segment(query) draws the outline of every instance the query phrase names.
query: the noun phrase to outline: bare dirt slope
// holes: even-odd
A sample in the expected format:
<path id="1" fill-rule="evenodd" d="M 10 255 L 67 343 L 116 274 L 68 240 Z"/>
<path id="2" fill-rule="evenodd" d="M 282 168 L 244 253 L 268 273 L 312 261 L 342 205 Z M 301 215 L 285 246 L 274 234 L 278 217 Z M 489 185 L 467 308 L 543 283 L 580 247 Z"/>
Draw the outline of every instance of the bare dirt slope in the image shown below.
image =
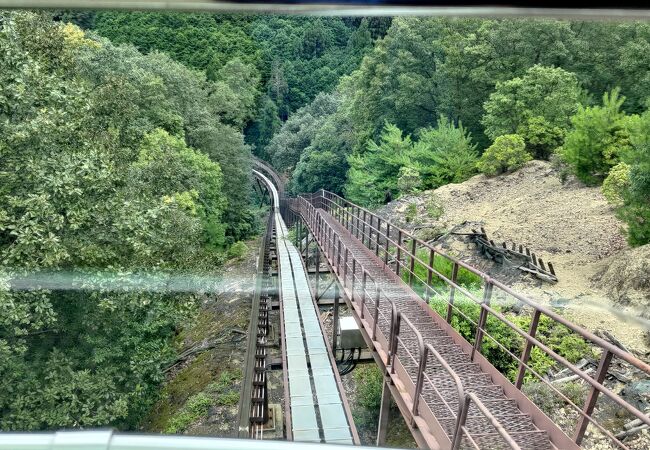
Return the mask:
<path id="1" fill-rule="evenodd" d="M 444 231 L 456 226 L 456 231 L 468 231 L 483 224 L 491 239 L 497 242 L 514 242 L 528 247 L 547 261 L 552 261 L 559 279 L 557 284 L 544 283 L 529 276 L 517 276 L 506 281 L 539 302 L 561 307 L 565 315 L 591 330 L 601 329 L 613 333 L 627 346 L 645 353 L 644 332 L 648 328 L 638 321 L 639 307 L 650 304 L 650 290 L 644 290 L 642 282 L 632 293 L 635 302 L 621 302 L 621 289 L 627 291 L 636 284 L 632 280 L 644 269 L 647 281 L 650 251 L 630 250 L 625 240 L 623 223 L 616 218 L 613 210 L 602 195 L 598 187 L 587 187 L 574 179 L 568 179 L 563 184 L 556 169 L 548 162 L 532 161 L 517 172 L 492 178 L 479 175 L 463 183 L 447 185 L 437 189 L 402 198 L 385 206 L 379 213 L 403 224 L 411 209 L 411 228 L 431 224 L 434 229 Z M 482 266 L 477 251 L 457 243 L 445 246 L 462 258 Z M 442 214 L 436 219 L 434 202 L 442 207 Z M 619 268 L 634 266 L 621 277 Z M 469 222 L 465 227 L 457 227 L 465 221 Z M 413 214 L 413 203 L 417 209 L 417 214 Z"/>

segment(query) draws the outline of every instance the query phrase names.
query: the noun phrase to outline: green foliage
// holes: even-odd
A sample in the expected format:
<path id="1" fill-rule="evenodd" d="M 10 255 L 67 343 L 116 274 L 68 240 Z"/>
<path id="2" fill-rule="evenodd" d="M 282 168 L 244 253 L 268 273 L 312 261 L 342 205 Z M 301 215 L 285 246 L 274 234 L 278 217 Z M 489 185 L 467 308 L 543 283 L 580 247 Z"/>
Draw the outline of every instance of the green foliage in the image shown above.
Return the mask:
<path id="1" fill-rule="evenodd" d="M 563 133 L 570 125 L 570 117 L 578 110 L 580 91 L 576 75 L 559 68 L 536 65 L 526 70 L 524 75 L 497 84 L 495 89 L 485 104 L 485 114 L 482 119 L 486 135 L 494 140 L 499 136 L 516 133 L 523 137 L 533 154 L 540 157 L 548 157 L 553 149 L 560 143 Z"/>
<path id="2" fill-rule="evenodd" d="M 430 219 L 437 220 L 444 214 L 444 209 L 436 197 L 433 195 L 426 200 L 425 211 L 427 215 Z"/>
<path id="3" fill-rule="evenodd" d="M 156 397 L 165 366 L 176 356 L 172 341 L 175 328 L 195 310 L 199 300 L 194 294 L 150 291 L 145 281 L 129 289 L 121 289 L 121 275 L 138 280 L 139 273 L 164 280 L 169 272 L 213 277 L 217 250 L 225 244 L 224 232 L 232 239 L 252 222 L 245 214 L 248 205 L 249 171 L 243 137 L 232 125 L 238 120 L 211 102 L 212 96 L 230 89 L 244 111 L 251 100 L 224 78 L 214 82 L 157 52 L 144 56 L 131 47 L 115 46 L 106 40 L 94 40 L 74 26 L 55 23 L 38 13 L 3 13 L 0 34 L 0 79 L 4 90 L 0 102 L 0 120 L 0 288 L 0 390 L 8 394 L 0 397 L 0 427 L 4 430 L 41 430 L 62 428 L 114 426 L 133 430 Z M 60 290 L 11 291 L 11 279 L 41 271 L 63 281 Z M 228 69 L 243 76 L 243 68 L 233 63 Z M 229 216 L 232 207 L 243 219 Z M 80 288 L 66 290 L 66 282 Z"/>
<path id="4" fill-rule="evenodd" d="M 348 159 L 350 166 L 348 174 L 348 182 L 345 189 L 346 197 L 363 205 L 377 205 L 381 203 L 388 192 L 395 197 L 398 193 L 398 179 L 401 168 L 410 164 L 410 156 L 413 150 L 413 143 L 410 136 L 404 136 L 401 130 L 394 125 L 386 123 L 380 139 L 379 144 L 372 140 L 368 141 L 366 151 L 362 154 L 351 155 Z"/>
<path id="5" fill-rule="evenodd" d="M 619 162 L 620 156 L 629 145 L 629 136 L 625 124 L 625 114 L 620 110 L 625 98 L 620 96 L 617 88 L 610 93 L 604 93 L 603 98 L 603 106 L 580 108 L 577 114 L 571 118 L 573 128 L 567 135 L 561 150 L 562 157 L 573 169 L 574 173 L 584 182 L 591 185 L 600 183 L 607 177 L 609 170 Z"/>
<path id="6" fill-rule="evenodd" d="M 319 128 L 328 117 L 335 112 L 340 99 L 334 94 L 321 94 L 310 104 L 301 108 L 286 121 L 280 130 L 271 140 L 265 150 L 269 155 L 275 168 L 282 172 L 291 172 L 313 141 Z"/>
<path id="7" fill-rule="evenodd" d="M 153 50 L 163 51 L 176 60 L 194 68 L 205 70 L 212 79 L 217 79 L 216 73 L 232 59 L 237 58 L 254 66 L 261 66 L 261 51 L 257 43 L 251 38 L 249 29 L 246 24 L 234 18 L 204 14 L 133 12 L 107 12 L 98 12 L 94 21 L 94 29 L 101 35 L 111 39 L 114 43 L 131 43 L 141 51 L 147 53 Z"/>
<path id="8" fill-rule="evenodd" d="M 478 169 L 483 173 L 489 176 L 492 176 L 507 172 L 513 171 L 521 168 L 524 164 L 532 159 L 531 155 L 525 150 L 525 143 L 522 137 L 516 134 L 510 134 L 497 137 L 494 142 L 484 153 L 477 164 Z"/>
<path id="9" fill-rule="evenodd" d="M 357 388 L 357 398 L 356 407 L 354 411 L 354 418 L 356 422 L 363 426 L 372 426 L 377 423 L 380 408 L 383 382 L 383 377 L 381 371 L 375 366 L 371 364 L 358 365 L 354 371 L 353 375 Z"/>
<path id="10" fill-rule="evenodd" d="M 511 356 L 508 352 L 518 356 L 522 353 L 525 343 L 519 335 L 505 324 L 490 314 L 486 322 L 486 334 L 484 338 L 481 353 L 502 373 L 512 381 L 516 379 L 518 368 L 518 361 Z M 541 316 L 536 337 L 558 354 L 572 363 L 578 362 L 581 358 L 593 356 L 593 352 L 588 342 L 561 325 L 545 316 Z M 451 324 L 462 336 L 470 342 L 474 341 L 480 310 L 479 304 L 457 291 L 455 295 L 454 309 Z M 533 347 L 528 365 L 536 372 L 542 376 L 556 365 L 555 360 L 536 347 Z M 526 331 L 530 327 L 531 315 L 518 315 L 507 313 L 507 305 L 493 305 L 494 308 L 501 312 L 521 330 Z M 430 306 L 445 318 L 447 314 L 448 296 L 436 295 L 430 301 Z M 467 286 L 474 297 L 480 300 L 482 296 L 477 284 Z M 529 369 L 525 377 L 525 381 L 538 379 Z"/>
<path id="11" fill-rule="evenodd" d="M 544 117 L 536 116 L 528 119 L 517 128 L 517 134 L 523 137 L 526 144 L 526 149 L 534 158 L 547 160 L 562 143 L 567 129 L 551 125 Z"/>
<path id="12" fill-rule="evenodd" d="M 231 246 L 228 250 L 228 258 L 235 259 L 241 259 L 245 256 L 248 251 L 248 246 L 244 242 L 238 241 Z"/>
<path id="13" fill-rule="evenodd" d="M 419 171 L 413 167 L 403 166 L 405 167 L 401 167 L 398 173 L 397 186 L 400 195 L 412 194 L 416 193 L 420 190 L 421 184 L 421 179 Z"/>
<path id="14" fill-rule="evenodd" d="M 630 166 L 624 162 L 620 162 L 610 170 L 607 177 L 604 181 L 601 190 L 606 199 L 612 204 L 616 206 L 619 206 L 623 204 L 624 195 L 626 195 L 630 185 Z"/>
<path id="15" fill-rule="evenodd" d="M 478 160 L 478 155 L 476 151 L 476 145 L 472 143 L 471 136 L 463 127 L 461 122 L 456 127 L 447 117 L 441 116 L 435 128 L 428 128 L 420 131 L 418 144 L 415 148 L 413 158 L 418 163 L 421 170 L 425 189 L 435 188 L 450 183 L 459 183 L 466 180 L 476 173 L 476 164 Z"/>
<path id="16" fill-rule="evenodd" d="M 172 434 L 179 434 L 186 430 L 191 424 L 204 417 L 207 416 L 209 409 L 213 404 L 213 400 L 205 393 L 199 393 L 189 398 L 186 404 L 180 412 L 170 419 L 168 426 L 165 432 Z"/>
<path id="17" fill-rule="evenodd" d="M 619 215 L 627 224 L 628 241 L 631 245 L 636 246 L 650 243 L 650 196 L 650 112 L 646 112 L 639 116 L 634 116 L 629 119 L 627 124 L 630 135 L 629 147 L 621 158 L 630 166 L 629 177 L 629 188 L 623 192 L 623 204 L 619 209 Z"/>
<path id="18" fill-rule="evenodd" d="M 429 258 L 429 250 L 424 248 L 420 248 L 416 250 L 416 260 L 414 263 L 414 275 L 421 280 L 428 280 L 428 270 L 425 264 L 428 264 Z M 475 288 L 479 286 L 481 282 L 481 278 L 477 275 L 461 267 L 458 272 L 457 277 L 457 283 L 468 288 Z M 453 265 L 450 259 L 440 256 L 434 257 L 432 268 L 440 274 L 448 279 L 452 279 Z M 445 281 L 434 273 L 432 279 L 432 286 L 437 287 L 445 285 Z M 402 274 L 402 279 L 408 282 L 409 276 L 409 272 L 405 271 Z M 411 243 L 408 241 L 402 245 L 406 248 L 411 248 Z"/>
<path id="19" fill-rule="evenodd" d="M 523 385 L 522 390 L 529 399 L 534 403 L 546 414 L 550 417 L 556 416 L 558 410 L 564 407 L 567 403 L 545 383 L 539 382 L 530 382 Z M 565 396 L 573 403 L 579 407 L 583 406 L 585 402 L 587 393 L 587 387 L 580 383 L 576 382 L 568 382 L 558 384 L 554 386 L 557 390 Z"/>
<path id="20" fill-rule="evenodd" d="M 404 214 L 404 218 L 407 223 L 411 223 L 415 221 L 417 216 L 417 205 L 414 203 L 409 203 Z"/>

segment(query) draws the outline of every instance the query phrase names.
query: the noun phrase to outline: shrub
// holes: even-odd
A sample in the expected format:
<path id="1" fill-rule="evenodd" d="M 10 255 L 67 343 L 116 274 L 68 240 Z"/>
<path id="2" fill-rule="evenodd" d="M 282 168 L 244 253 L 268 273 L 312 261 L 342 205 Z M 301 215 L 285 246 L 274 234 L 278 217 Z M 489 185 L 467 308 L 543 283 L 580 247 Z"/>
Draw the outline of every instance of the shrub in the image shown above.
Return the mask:
<path id="1" fill-rule="evenodd" d="M 623 162 L 621 162 L 615 166 L 610 170 L 609 174 L 603 183 L 601 190 L 606 199 L 612 204 L 616 206 L 619 206 L 623 204 L 623 197 L 625 192 L 629 188 L 630 182 L 630 166 Z"/>
<path id="2" fill-rule="evenodd" d="M 429 218 L 434 220 L 438 220 L 444 213 L 444 209 L 443 207 L 435 196 L 436 195 L 432 195 L 427 201 L 425 205 L 425 210 Z"/>
<path id="3" fill-rule="evenodd" d="M 413 222 L 416 218 L 417 214 L 417 205 L 414 203 L 409 203 L 407 206 L 405 213 L 405 220 L 408 224 L 409 223 Z"/>
<path id="4" fill-rule="evenodd" d="M 489 176 L 492 176 L 518 169 L 533 158 L 525 149 L 525 142 L 521 136 L 514 134 L 498 136 L 494 142 L 484 153 L 477 164 L 478 170 Z"/>
<path id="5" fill-rule="evenodd" d="M 165 433 L 177 434 L 186 430 L 190 425 L 208 414 L 208 410 L 212 404 L 212 400 L 206 393 L 198 393 L 188 399 L 185 405 L 181 411 L 173 417 L 171 418 Z"/>
<path id="6" fill-rule="evenodd" d="M 624 193 L 623 199 L 624 203 L 619 210 L 619 217 L 627 223 L 628 242 L 633 246 L 643 245 L 650 243 L 650 193 L 650 111 L 638 116 L 632 116 L 627 124 L 630 131 L 630 145 L 622 159 L 629 165 L 629 187 Z"/>
<path id="7" fill-rule="evenodd" d="M 420 174 L 418 170 L 412 167 L 405 166 L 405 167 L 400 168 L 397 183 L 397 185 L 400 195 L 408 194 L 412 194 L 417 192 L 421 189 L 421 184 Z"/>
<path id="8" fill-rule="evenodd" d="M 522 390 L 530 400 L 534 403 L 546 414 L 551 417 L 555 415 L 558 409 L 562 408 L 567 403 L 558 394 L 551 390 L 549 386 L 541 382 L 532 382 L 523 385 Z M 572 402 L 579 407 L 583 405 L 586 399 L 587 389 L 583 384 L 576 382 L 559 383 L 555 386 L 557 390 L 565 396 Z"/>
<path id="9" fill-rule="evenodd" d="M 376 425 L 379 415 L 383 383 L 383 377 L 381 371 L 373 364 L 367 365 L 359 365 L 353 373 L 354 379 L 357 385 L 357 400 L 356 404 L 359 408 L 355 408 L 354 416 L 355 422 L 367 427 L 372 427 Z"/>
<path id="10" fill-rule="evenodd" d="M 494 316 L 489 315 L 487 319 L 481 352 L 497 369 L 512 381 L 516 379 L 518 368 L 518 361 L 509 354 L 520 355 L 524 347 L 525 342 L 517 333 Z M 545 316 L 541 316 L 537 330 L 537 338 L 558 354 L 566 358 L 569 362 L 574 363 L 584 357 L 594 357 L 591 346 L 587 342 L 564 326 L 553 321 Z M 456 290 L 451 326 L 457 331 L 470 343 L 474 341 L 476 330 L 475 324 L 479 320 L 480 306 Z M 555 365 L 555 360 L 536 347 L 532 348 L 528 366 L 543 377 Z M 519 315 L 512 313 L 506 313 L 508 305 L 498 305 L 492 304 L 493 308 L 504 313 L 510 321 L 523 331 L 528 331 L 531 320 L 531 315 Z M 437 294 L 429 300 L 430 306 L 442 316 L 447 317 L 448 295 Z M 469 289 L 476 298 L 480 299 L 483 293 L 474 286 Z M 526 382 L 539 379 L 527 369 L 525 377 Z M 497 344 L 495 340 L 505 348 Z"/>
<path id="11" fill-rule="evenodd" d="M 235 391 L 231 391 L 224 394 L 218 396 L 216 401 L 218 405 L 229 406 L 235 405 L 239 402 L 240 396 L 239 392 Z"/>
<path id="12" fill-rule="evenodd" d="M 478 159 L 478 154 L 476 150 L 476 144 L 472 143 L 471 134 L 465 130 L 460 122 L 457 127 L 448 118 L 441 116 L 438 120 L 437 127 L 426 129 L 420 132 L 420 138 L 417 144 L 413 149 L 413 158 L 421 167 L 421 173 L 425 188 L 435 188 L 450 183 L 459 183 L 468 179 L 476 173 L 476 163 Z"/>
<path id="13" fill-rule="evenodd" d="M 248 247 L 243 241 L 238 241 L 231 246 L 228 251 L 228 258 L 233 259 L 242 259 L 248 251 Z"/>
<path id="14" fill-rule="evenodd" d="M 603 97 L 603 106 L 580 108 L 577 114 L 572 117 L 573 130 L 569 132 L 560 151 L 563 158 L 572 168 L 577 177 L 587 184 L 592 185 L 600 183 L 607 177 L 609 170 L 619 162 L 619 157 L 627 148 L 629 144 L 629 134 L 625 125 L 625 114 L 620 110 L 625 98 L 618 95 L 618 89 L 609 93 L 605 93 Z"/>
<path id="15" fill-rule="evenodd" d="M 542 117 L 533 117 L 518 127 L 517 132 L 525 140 L 527 151 L 537 159 L 541 159 L 548 160 L 553 153 L 562 143 L 565 132 L 562 128 L 552 125 Z"/>

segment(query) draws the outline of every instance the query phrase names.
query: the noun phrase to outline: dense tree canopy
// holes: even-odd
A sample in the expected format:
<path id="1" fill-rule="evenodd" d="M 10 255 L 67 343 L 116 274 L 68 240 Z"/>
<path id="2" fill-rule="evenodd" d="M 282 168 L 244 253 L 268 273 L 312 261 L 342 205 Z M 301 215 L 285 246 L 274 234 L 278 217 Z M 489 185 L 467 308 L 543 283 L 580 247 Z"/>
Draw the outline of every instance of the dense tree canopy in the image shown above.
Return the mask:
<path id="1" fill-rule="evenodd" d="M 133 48 L 91 38 L 74 26 L 60 24 L 33 13 L 3 14 L 0 32 L 0 160 L 0 383 L 0 429 L 19 430 L 115 425 L 134 428 L 155 397 L 165 363 L 175 356 L 170 340 L 179 321 L 192 312 L 198 299 L 194 295 L 152 291 L 146 285 L 147 276 L 163 279 L 170 273 L 212 274 L 225 244 L 252 232 L 248 204 L 249 153 L 231 115 L 224 114 L 221 104 L 210 101 L 216 93 L 230 99 L 237 111 L 246 111 L 250 102 L 226 81 L 208 82 L 203 74 L 190 70 L 160 53 L 141 54 Z M 13 289 L 25 277 L 44 277 L 55 281 L 56 288 L 28 282 L 29 290 Z M 121 279 L 134 279 L 127 290 Z"/>

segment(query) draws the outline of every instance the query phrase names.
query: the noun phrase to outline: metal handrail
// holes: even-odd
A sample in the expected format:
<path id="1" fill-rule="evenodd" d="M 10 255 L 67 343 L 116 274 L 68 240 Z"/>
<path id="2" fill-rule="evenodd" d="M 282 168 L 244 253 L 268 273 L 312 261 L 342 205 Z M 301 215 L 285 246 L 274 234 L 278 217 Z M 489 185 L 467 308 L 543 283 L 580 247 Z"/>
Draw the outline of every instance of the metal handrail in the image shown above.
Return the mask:
<path id="1" fill-rule="evenodd" d="M 629 353 L 612 344 L 579 326 L 576 325 L 549 309 L 522 295 L 514 291 L 510 288 L 497 280 L 467 264 L 447 254 L 443 251 L 419 239 L 410 233 L 398 227 L 392 222 L 386 219 L 380 219 L 389 225 L 393 228 L 401 230 L 403 235 L 409 240 L 415 240 L 420 247 L 432 250 L 437 254 L 443 257 L 483 279 L 487 283 L 491 284 L 496 287 L 550 318 L 560 323 L 598 346 L 608 350 L 613 354 L 647 373 L 650 373 L 650 365 L 634 357 Z M 347 204 L 373 217 L 379 218 L 381 217 L 362 207 L 352 203 L 336 194 L 322 190 L 320 191 L 334 197 L 340 199 Z M 417 258 L 417 255 L 411 255 L 407 248 L 400 247 L 402 251 L 406 252 L 408 256 Z M 426 267 L 426 263 L 420 260 L 419 262 Z M 326 199 L 329 200 L 326 196 L 322 196 Z"/>
<path id="2" fill-rule="evenodd" d="M 461 413 L 458 419 L 452 443 L 452 450 L 458 450 L 462 439 L 462 434 L 466 431 L 464 427 L 466 422 L 471 402 L 474 402 L 479 410 L 490 422 L 500 436 L 504 439 L 511 449 L 516 450 L 521 450 L 520 446 L 515 441 L 475 394 L 470 392 L 466 394 Z"/>
<path id="3" fill-rule="evenodd" d="M 579 421 L 573 440 L 579 444 L 583 438 L 588 422 L 593 424 L 621 447 L 625 448 L 623 444 L 610 433 L 602 428 L 591 416 L 599 393 L 602 393 L 646 424 L 650 425 L 650 418 L 605 387 L 603 383 L 612 357 L 618 357 L 645 373 L 650 374 L 650 366 L 644 362 L 588 331 L 572 323 L 551 310 L 518 293 L 486 274 L 452 257 L 394 225 L 391 221 L 385 220 L 365 209 L 346 200 L 335 194 L 322 190 L 313 195 L 300 197 L 300 208 L 312 217 L 317 214 L 316 210 L 317 204 L 322 209 L 331 213 L 353 236 L 358 237 L 361 230 L 361 243 L 379 256 L 380 244 L 386 244 L 382 251 L 387 252 L 390 243 L 396 244 L 397 256 L 396 274 L 400 275 L 400 267 L 408 271 L 409 285 L 415 279 L 431 290 L 436 291 L 431 286 L 431 278 L 434 274 L 450 287 L 446 321 L 451 322 L 455 308 L 454 303 L 455 292 L 459 292 L 480 306 L 480 313 L 474 350 L 480 352 L 483 335 L 495 340 L 485 329 L 488 314 L 494 316 L 524 339 L 525 345 L 519 358 L 508 352 L 519 364 L 516 387 L 521 388 L 526 371 L 532 372 L 527 364 L 532 348 L 536 346 L 555 361 L 564 366 L 590 385 L 592 389 L 582 409 L 575 407 L 579 414 Z M 540 341 L 535 338 L 537 325 L 542 314 L 548 317 L 603 350 L 601 362 L 594 378 L 579 369 Z M 525 331 L 519 328 L 504 315 L 490 306 L 489 302 L 481 301 L 456 281 L 460 267 L 481 278 L 486 291 L 491 291 L 494 287 L 531 307 L 533 319 L 529 330 Z M 451 278 L 446 277 L 433 267 L 433 258 L 435 254 L 451 262 L 453 269 Z M 416 262 L 427 270 L 428 276 L 426 282 L 413 272 Z M 429 264 L 422 260 L 417 254 L 418 248 L 429 250 Z M 412 250 L 401 244 L 405 241 L 411 241 Z M 398 234 L 397 242 L 391 239 L 390 232 Z M 552 387 L 548 381 L 535 374 L 543 383 Z M 400 260 L 403 255 L 409 263 L 408 266 Z M 395 324 L 391 318 L 391 331 Z"/>

